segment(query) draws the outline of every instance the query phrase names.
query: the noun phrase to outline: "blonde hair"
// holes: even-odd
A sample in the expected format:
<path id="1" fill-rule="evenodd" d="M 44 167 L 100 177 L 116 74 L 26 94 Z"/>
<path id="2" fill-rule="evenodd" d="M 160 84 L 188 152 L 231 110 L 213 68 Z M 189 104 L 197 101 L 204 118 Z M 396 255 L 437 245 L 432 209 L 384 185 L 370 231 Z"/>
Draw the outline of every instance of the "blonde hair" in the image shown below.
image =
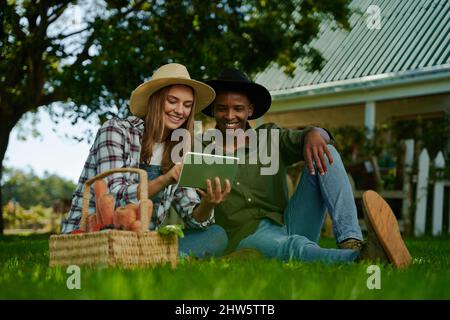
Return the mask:
<path id="1" fill-rule="evenodd" d="M 140 162 L 148 164 L 153 154 L 153 147 L 155 143 L 164 142 L 164 149 L 161 164 L 161 172 L 165 173 L 171 169 L 174 164 L 171 159 L 171 152 L 174 146 L 180 142 L 170 140 L 173 130 L 170 131 L 165 141 L 163 141 L 164 135 L 164 108 L 168 93 L 173 85 L 171 86 L 167 86 L 160 89 L 150 96 L 147 105 L 147 113 L 144 119 L 144 130 L 140 158 Z M 193 130 L 195 103 L 195 97 L 194 98 L 194 104 L 191 108 L 191 112 L 187 120 L 179 128 L 187 129 L 191 137 L 193 137 Z M 190 87 L 193 93 L 195 95 L 195 91 Z"/>

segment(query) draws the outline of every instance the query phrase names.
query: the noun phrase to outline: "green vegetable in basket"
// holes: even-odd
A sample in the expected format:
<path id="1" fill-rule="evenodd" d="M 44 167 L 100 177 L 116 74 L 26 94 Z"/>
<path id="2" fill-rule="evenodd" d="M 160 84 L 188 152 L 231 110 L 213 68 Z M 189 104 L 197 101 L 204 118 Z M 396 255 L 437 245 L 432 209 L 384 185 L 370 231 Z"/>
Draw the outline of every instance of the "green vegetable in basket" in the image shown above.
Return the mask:
<path id="1" fill-rule="evenodd" d="M 184 236 L 183 230 L 183 225 L 178 224 L 176 225 L 167 225 L 158 229 L 157 232 L 163 235 L 167 235 L 171 233 L 175 233 L 179 238 L 183 238 Z"/>

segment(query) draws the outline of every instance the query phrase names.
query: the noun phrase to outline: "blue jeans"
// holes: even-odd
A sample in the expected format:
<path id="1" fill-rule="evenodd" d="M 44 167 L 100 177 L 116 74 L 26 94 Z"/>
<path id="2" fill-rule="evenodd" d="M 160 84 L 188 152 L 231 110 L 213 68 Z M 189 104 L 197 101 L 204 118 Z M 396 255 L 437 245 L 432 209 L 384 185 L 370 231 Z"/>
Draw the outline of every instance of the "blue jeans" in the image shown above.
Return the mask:
<path id="1" fill-rule="evenodd" d="M 212 256 L 219 256 L 223 254 L 228 244 L 228 238 L 224 229 L 217 225 L 212 225 L 203 230 L 190 229 L 184 231 L 184 238 L 179 238 L 179 252 L 180 256 L 192 255 L 198 258 L 202 258 Z M 151 165 L 141 164 L 139 168 L 146 170 L 148 175 L 148 179 L 151 180 L 155 179 L 161 175 L 160 166 L 156 165 Z M 154 204 L 154 212 L 156 206 L 160 205 L 161 198 L 161 194 L 159 193 L 154 196 L 151 199 Z M 152 223 L 156 224 L 156 217 L 152 216 Z"/>
<path id="2" fill-rule="evenodd" d="M 193 229 L 185 230 L 184 234 L 185 234 L 184 238 L 179 238 L 179 253 L 182 258 L 189 255 L 199 258 L 203 258 L 215 256 L 221 256 L 224 252 L 228 244 L 228 238 L 224 229 L 217 224 L 213 224 L 204 230 L 197 230 Z"/>
<path id="3" fill-rule="evenodd" d="M 285 225 L 280 226 L 268 219 L 263 219 L 254 233 L 245 238 L 239 243 L 238 248 L 251 248 L 258 249 L 265 257 L 283 260 L 318 261 L 331 263 L 336 262 L 350 262 L 355 260 L 358 255 L 357 251 L 346 249 L 330 249 L 320 248 L 317 244 L 325 217 L 327 207 L 333 222 L 333 229 L 337 243 L 349 238 L 363 239 L 357 216 L 357 211 L 348 177 L 339 154 L 333 146 L 327 145 L 334 160 L 333 166 L 326 159 L 328 171 L 323 177 L 316 171 L 316 175 L 312 176 L 306 167 L 300 181 L 284 212 Z"/>

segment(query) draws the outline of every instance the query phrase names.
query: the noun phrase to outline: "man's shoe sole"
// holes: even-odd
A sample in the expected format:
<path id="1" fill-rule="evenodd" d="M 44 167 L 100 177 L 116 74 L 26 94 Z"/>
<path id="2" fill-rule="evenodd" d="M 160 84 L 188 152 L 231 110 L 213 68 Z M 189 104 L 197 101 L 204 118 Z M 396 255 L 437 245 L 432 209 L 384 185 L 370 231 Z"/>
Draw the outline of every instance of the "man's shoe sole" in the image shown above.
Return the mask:
<path id="1" fill-rule="evenodd" d="M 403 268 L 410 265 L 412 258 L 403 240 L 399 229 L 397 220 L 389 205 L 382 197 L 372 190 L 370 190 L 363 193 L 363 209 L 378 239 L 391 263 L 398 268 Z"/>

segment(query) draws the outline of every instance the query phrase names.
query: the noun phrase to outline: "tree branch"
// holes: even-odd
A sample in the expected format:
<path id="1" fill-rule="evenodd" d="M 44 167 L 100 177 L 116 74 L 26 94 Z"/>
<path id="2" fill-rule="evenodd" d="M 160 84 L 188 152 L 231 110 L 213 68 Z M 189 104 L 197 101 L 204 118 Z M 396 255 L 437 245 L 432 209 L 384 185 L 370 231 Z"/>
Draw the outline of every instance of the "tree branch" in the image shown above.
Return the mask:
<path id="1" fill-rule="evenodd" d="M 39 12 L 41 18 L 38 26 L 37 27 L 37 32 L 35 33 L 38 37 L 43 39 L 45 38 L 47 29 L 49 24 L 48 21 L 48 9 L 49 9 L 47 1 L 40 1 Z"/>
<path id="2" fill-rule="evenodd" d="M 86 41 L 82 50 L 77 56 L 76 60 L 75 61 L 72 65 L 72 66 L 76 66 L 80 64 L 89 57 L 89 49 L 92 45 L 96 37 L 95 31 L 91 33 L 91 34 Z"/>
<path id="3" fill-rule="evenodd" d="M 48 17 L 48 23 L 49 25 L 56 21 L 64 12 L 67 8 L 68 4 L 72 1 L 66 1 L 59 6 L 60 7 L 55 8 L 52 12 Z"/>
<path id="4" fill-rule="evenodd" d="M 83 50 L 77 55 L 75 62 L 71 65 L 76 66 L 80 64 L 89 57 L 89 56 L 88 52 L 93 43 L 96 38 L 96 34 L 94 30 L 85 42 Z M 122 13 L 115 15 L 110 19 L 109 18 L 109 23 L 114 22 L 116 22 L 125 17 L 130 13 L 140 8 L 144 2 L 145 1 L 140 1 L 135 3 L 136 4 L 126 11 Z M 87 27 L 86 30 L 90 28 L 93 28 L 91 27 Z M 81 32 L 83 31 L 78 31 Z"/>
<path id="5" fill-rule="evenodd" d="M 118 20 L 122 19 L 121 18 L 125 17 L 130 13 L 140 8 L 144 2 L 145 1 L 137 1 L 134 6 L 133 6 L 128 10 L 120 14 Z M 117 17 L 116 15 L 115 17 Z"/>
<path id="6" fill-rule="evenodd" d="M 14 34 L 18 39 L 22 40 L 26 38 L 26 36 L 22 29 L 21 28 L 20 21 L 20 17 L 14 9 L 15 8 L 10 8 L 11 11 L 12 9 L 12 14 L 14 18 L 11 20 L 11 24 L 13 29 Z"/>
<path id="7" fill-rule="evenodd" d="M 48 38 L 53 41 L 54 40 L 62 40 L 81 33 L 89 30 L 92 29 L 92 26 L 89 26 L 85 28 L 77 31 L 75 31 L 71 33 L 63 35 L 64 34 L 57 35 L 59 36 L 52 38 Z"/>
<path id="8" fill-rule="evenodd" d="M 45 95 L 42 95 L 39 100 L 37 100 L 31 107 L 30 105 L 30 109 L 34 109 L 39 107 L 42 106 L 47 106 L 54 102 L 67 100 L 68 96 L 69 95 L 64 94 L 62 89 L 60 88 L 56 88 L 53 92 Z"/>
<path id="9" fill-rule="evenodd" d="M 37 12 L 36 8 L 36 4 L 33 4 L 26 8 L 26 12 L 25 15 L 28 21 L 29 31 L 30 33 L 34 33 L 36 28 L 36 22 L 39 15 Z"/>

